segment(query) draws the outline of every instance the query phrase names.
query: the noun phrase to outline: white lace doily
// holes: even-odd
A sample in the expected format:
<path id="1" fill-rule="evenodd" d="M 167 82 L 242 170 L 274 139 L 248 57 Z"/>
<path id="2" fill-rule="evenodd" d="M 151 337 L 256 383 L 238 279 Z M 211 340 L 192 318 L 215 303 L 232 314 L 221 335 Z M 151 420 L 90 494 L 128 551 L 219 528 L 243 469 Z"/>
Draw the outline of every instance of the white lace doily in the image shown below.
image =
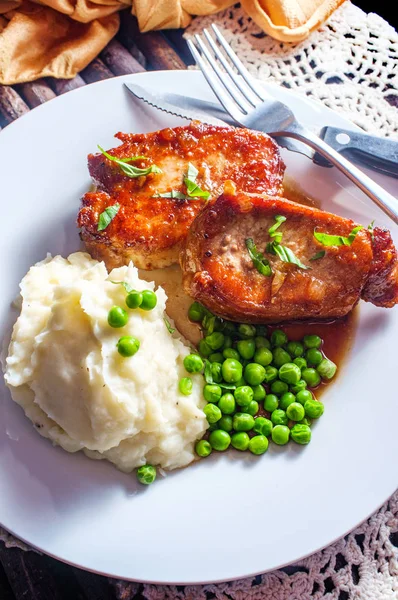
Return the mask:
<path id="1" fill-rule="evenodd" d="M 346 1 L 322 27 L 303 42 L 296 44 L 278 42 L 265 34 L 252 22 L 238 5 L 212 16 L 195 18 L 185 34 L 190 36 L 215 22 L 244 63 L 256 77 L 285 86 L 312 97 L 344 115 L 368 132 L 398 138 L 398 35 L 390 25 L 376 14 L 368 14 Z M 373 516 L 345 538 L 295 565 L 260 576 L 230 583 L 201 586 L 158 586 L 136 583 L 114 582 L 117 600 L 130 600 L 141 598 L 151 600 L 398 600 L 398 491 L 394 496 Z M 0 539 L 9 547 L 27 548 L 24 544 L 0 528 Z"/>
<path id="2" fill-rule="evenodd" d="M 286 86 L 320 101 L 329 107 L 341 113 L 368 132 L 398 138 L 398 40 L 398 33 L 384 20 L 376 14 L 367 14 L 347 0 L 321 28 L 304 41 L 296 44 L 279 42 L 265 34 L 244 12 L 238 5 L 212 16 L 196 18 L 186 32 L 187 36 L 198 33 L 215 21 L 228 41 L 252 74 L 260 79 Z"/>

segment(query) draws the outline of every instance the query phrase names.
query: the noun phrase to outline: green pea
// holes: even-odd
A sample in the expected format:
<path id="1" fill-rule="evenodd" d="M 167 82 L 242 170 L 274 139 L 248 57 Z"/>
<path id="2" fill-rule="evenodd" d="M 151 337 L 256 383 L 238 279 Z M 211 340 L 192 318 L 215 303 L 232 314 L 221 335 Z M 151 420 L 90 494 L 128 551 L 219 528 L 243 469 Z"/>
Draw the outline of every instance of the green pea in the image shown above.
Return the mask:
<path id="1" fill-rule="evenodd" d="M 224 335 L 224 342 L 223 349 L 231 348 L 232 346 L 232 338 L 230 336 Z"/>
<path id="2" fill-rule="evenodd" d="M 110 310 L 108 314 L 108 323 L 111 327 L 116 328 L 120 328 L 126 325 L 128 321 L 128 313 L 122 307 L 118 306 L 113 306 Z"/>
<path id="3" fill-rule="evenodd" d="M 130 336 L 123 336 L 118 340 L 117 345 L 117 349 L 120 355 L 124 357 L 130 357 L 134 355 L 140 348 L 140 344 L 139 340 L 134 337 Z"/>
<path id="4" fill-rule="evenodd" d="M 127 306 L 131 309 L 135 309 L 141 306 L 143 300 L 143 296 L 142 292 L 139 292 L 134 290 L 130 292 L 129 292 L 125 300 Z"/>
<path id="5" fill-rule="evenodd" d="M 253 429 L 256 433 L 262 433 L 262 429 L 265 424 L 267 420 L 266 418 L 260 416 L 256 418 L 255 421 Z"/>
<path id="6" fill-rule="evenodd" d="M 255 343 L 256 349 L 265 348 L 269 349 L 271 348 L 271 344 L 269 340 L 265 337 L 261 336 L 257 336 L 255 339 Z"/>
<path id="7" fill-rule="evenodd" d="M 203 392 L 204 398 L 205 398 L 207 402 L 214 403 L 218 403 L 222 395 L 222 391 L 220 386 L 215 384 L 206 384 L 204 387 Z"/>
<path id="8" fill-rule="evenodd" d="M 219 421 L 218 422 L 218 428 L 225 431 L 230 432 L 232 431 L 233 427 L 233 421 L 232 416 L 228 415 L 223 415 Z"/>
<path id="9" fill-rule="evenodd" d="M 260 455 L 265 453 L 267 451 L 268 447 L 268 439 L 263 435 L 256 435 L 251 438 L 249 444 L 249 451 L 256 455 Z"/>
<path id="10" fill-rule="evenodd" d="M 179 380 L 179 388 L 180 392 L 184 395 L 190 395 L 192 391 L 193 384 L 191 379 L 188 377 L 184 377 Z"/>
<path id="11" fill-rule="evenodd" d="M 333 378 L 336 373 L 337 369 L 337 365 L 332 361 L 329 359 L 325 358 L 317 365 L 317 370 L 322 379 L 326 379 L 329 380 Z"/>
<path id="12" fill-rule="evenodd" d="M 209 442 L 205 440 L 201 440 L 196 443 L 195 447 L 195 451 L 198 456 L 202 457 L 206 457 L 210 455 L 212 451 L 212 448 Z"/>
<path id="13" fill-rule="evenodd" d="M 288 392 L 288 384 L 279 380 L 277 380 L 271 383 L 271 390 L 272 394 L 276 394 L 274 395 L 280 396 L 285 393 Z"/>
<path id="14" fill-rule="evenodd" d="M 279 425 L 287 425 L 288 421 L 288 419 L 285 411 L 280 409 L 277 409 L 272 412 L 271 416 L 271 420 L 274 426 Z"/>
<path id="15" fill-rule="evenodd" d="M 311 348 L 306 351 L 305 356 L 309 365 L 316 366 L 317 366 L 322 362 L 323 358 L 322 352 L 319 350 L 315 348 Z"/>
<path id="16" fill-rule="evenodd" d="M 287 409 L 289 405 L 295 403 L 296 399 L 295 395 L 290 392 L 285 392 L 281 397 L 279 403 L 279 408 L 283 410 Z"/>
<path id="17" fill-rule="evenodd" d="M 291 385 L 295 385 L 300 381 L 301 377 L 301 371 L 299 367 L 293 363 L 289 362 L 284 364 L 280 367 L 278 376 L 280 380 L 285 382 Z"/>
<path id="18" fill-rule="evenodd" d="M 203 412 L 204 412 L 209 423 L 214 423 L 218 422 L 222 418 L 222 414 L 219 408 L 215 404 L 209 403 L 203 408 Z"/>
<path id="19" fill-rule="evenodd" d="M 231 445 L 236 449 L 240 451 L 244 451 L 248 449 L 250 441 L 248 434 L 242 431 L 243 432 L 238 432 L 233 434 L 231 438 Z"/>
<path id="20" fill-rule="evenodd" d="M 242 337 L 247 338 L 251 338 L 255 336 L 256 334 L 256 330 L 255 326 L 247 324 L 240 324 L 238 327 L 238 332 Z"/>
<path id="21" fill-rule="evenodd" d="M 290 434 L 290 431 L 288 427 L 284 425 L 278 424 L 273 429 L 271 434 L 273 442 L 277 444 L 278 445 L 284 445 L 288 443 Z"/>
<path id="22" fill-rule="evenodd" d="M 217 362 L 218 363 L 222 363 L 224 360 L 223 354 L 220 352 L 217 352 L 210 354 L 208 358 L 211 363 Z"/>
<path id="23" fill-rule="evenodd" d="M 213 332 L 213 333 L 205 337 L 205 340 L 208 345 L 212 350 L 216 350 L 220 349 L 223 346 L 224 342 L 224 338 L 225 340 L 223 333 L 219 332 Z"/>
<path id="24" fill-rule="evenodd" d="M 308 390 L 305 389 L 298 392 L 296 396 L 296 401 L 303 405 L 305 405 L 305 403 L 307 400 L 311 400 L 314 398 L 313 397 L 312 393 Z"/>
<path id="25" fill-rule="evenodd" d="M 293 363 L 297 365 L 300 369 L 306 368 L 307 366 L 307 362 L 305 358 L 303 357 L 296 357 L 295 359 L 294 357 Z"/>
<path id="26" fill-rule="evenodd" d="M 136 470 L 136 475 L 137 479 L 141 484 L 146 485 L 150 485 L 155 481 L 156 477 L 156 468 L 149 464 L 145 464 L 147 465 L 143 465 Z"/>
<path id="27" fill-rule="evenodd" d="M 236 409 L 236 404 L 234 396 L 230 393 L 226 393 L 221 396 L 221 397 L 218 403 L 218 406 L 224 415 L 230 415 L 234 413 Z"/>
<path id="28" fill-rule="evenodd" d="M 270 365 L 265 367 L 265 373 L 264 382 L 266 383 L 270 383 L 277 379 L 278 375 L 278 370 L 277 368 Z"/>
<path id="29" fill-rule="evenodd" d="M 312 419 L 315 418 L 319 418 L 324 412 L 324 406 L 322 402 L 312 399 L 311 400 L 307 400 L 304 405 L 305 413 L 306 416 Z"/>
<path id="30" fill-rule="evenodd" d="M 267 394 L 264 403 L 264 409 L 269 412 L 272 412 L 278 408 L 279 404 L 279 402 L 277 396 L 273 394 Z"/>
<path id="31" fill-rule="evenodd" d="M 297 384 L 296 384 L 293 386 L 291 386 L 290 391 L 295 394 L 296 394 L 300 391 L 305 390 L 307 387 L 307 383 L 305 380 L 301 379 L 300 379 Z"/>
<path id="32" fill-rule="evenodd" d="M 274 348 L 283 346 L 284 345 L 288 342 L 288 338 L 286 334 L 283 331 L 279 330 L 274 330 L 271 335 L 271 344 Z"/>
<path id="33" fill-rule="evenodd" d="M 290 431 L 290 435 L 294 442 L 299 444 L 304 445 L 308 444 L 311 440 L 311 430 L 309 426 L 304 424 L 297 424 L 292 427 Z"/>
<path id="34" fill-rule="evenodd" d="M 315 335 L 305 335 L 303 339 L 303 343 L 306 348 L 319 348 L 322 344 L 322 340 L 319 336 Z"/>
<path id="35" fill-rule="evenodd" d="M 273 425 L 272 421 L 268 419 L 265 419 L 265 423 L 263 423 L 262 431 L 261 434 L 267 437 L 272 433 Z"/>
<path id="36" fill-rule="evenodd" d="M 264 386 L 260 384 L 252 387 L 253 391 L 253 399 L 257 402 L 264 400 L 266 396 L 266 392 L 264 387 L 262 387 Z"/>
<path id="37" fill-rule="evenodd" d="M 184 359 L 184 366 L 187 372 L 192 373 L 198 373 L 202 371 L 204 367 L 204 364 L 202 360 L 199 355 L 195 354 L 188 354 Z"/>
<path id="38" fill-rule="evenodd" d="M 223 378 L 222 377 L 222 364 L 217 362 L 215 362 L 211 364 L 211 373 L 213 380 L 214 383 L 221 383 Z"/>
<path id="39" fill-rule="evenodd" d="M 302 370 L 301 375 L 302 379 L 304 379 L 310 388 L 316 387 L 320 384 L 321 380 L 321 378 L 319 374 L 315 369 L 311 368 L 306 368 Z"/>
<path id="40" fill-rule="evenodd" d="M 204 357 L 209 357 L 212 352 L 212 350 L 205 340 L 206 339 L 201 339 L 199 343 L 198 347 L 200 354 Z"/>
<path id="41" fill-rule="evenodd" d="M 213 449 L 217 451 L 226 451 L 229 446 L 231 442 L 231 438 L 228 432 L 221 430 L 217 429 L 217 430 L 211 432 L 209 437 L 209 441 Z"/>
<path id="42" fill-rule="evenodd" d="M 252 400 L 248 406 L 245 406 L 245 412 L 253 416 L 254 416 L 258 413 L 259 407 L 259 403 L 253 400 Z"/>
<path id="43" fill-rule="evenodd" d="M 243 339 L 238 341 L 237 344 L 237 349 L 241 357 L 245 359 L 249 359 L 253 358 L 255 351 L 255 344 L 254 339 L 250 338 L 252 339 Z"/>
<path id="44" fill-rule="evenodd" d="M 300 421 L 304 418 L 305 414 L 305 410 L 301 403 L 295 402 L 293 402 L 287 407 L 286 412 L 288 418 L 293 421 Z"/>
<path id="45" fill-rule="evenodd" d="M 292 341 L 288 342 L 287 347 L 286 347 L 288 352 L 293 358 L 300 357 L 303 355 L 304 351 L 304 347 L 300 342 L 296 341 Z"/>
<path id="46" fill-rule="evenodd" d="M 310 427 L 312 423 L 312 420 L 306 417 L 303 418 L 303 419 L 299 421 L 299 424 L 308 425 L 306 426 Z"/>
<path id="47" fill-rule="evenodd" d="M 253 416 L 249 414 L 245 413 L 236 413 L 233 418 L 233 427 L 235 431 L 250 431 L 254 426 L 255 422 Z"/>
<path id="48" fill-rule="evenodd" d="M 248 406 L 253 399 L 254 394 L 253 390 L 250 386 L 244 385 L 245 386 L 240 386 L 235 389 L 234 394 L 235 399 L 237 404 L 242 407 Z"/>
<path id="49" fill-rule="evenodd" d="M 274 349 L 273 354 L 273 363 L 278 369 L 287 363 L 291 363 L 292 362 L 291 357 L 283 348 L 279 347 L 278 347 Z"/>
<path id="50" fill-rule="evenodd" d="M 254 354 L 254 362 L 263 366 L 267 366 L 271 363 L 273 359 L 273 355 L 271 351 L 269 349 L 265 348 L 261 348 L 256 350 Z"/>
<path id="51" fill-rule="evenodd" d="M 157 297 L 155 293 L 153 291 L 149 290 L 144 290 L 142 293 L 143 298 L 140 307 L 140 309 L 147 311 L 149 311 L 153 309 L 157 304 Z"/>
<path id="52" fill-rule="evenodd" d="M 241 379 L 243 370 L 242 365 L 239 361 L 232 358 L 227 358 L 222 365 L 222 372 L 225 382 L 230 383 L 235 383 Z"/>
<path id="53" fill-rule="evenodd" d="M 263 366 L 255 363 L 249 363 L 244 370 L 244 377 L 247 382 L 251 385 L 259 385 L 264 381 L 265 377 L 265 370 Z"/>
<path id="54" fill-rule="evenodd" d="M 201 306 L 197 301 L 193 302 L 189 308 L 188 312 L 188 316 L 191 321 L 198 322 L 202 321 L 204 314 L 204 309 L 202 305 Z"/>
<path id="55" fill-rule="evenodd" d="M 226 359 L 229 358 L 234 359 L 238 361 L 240 360 L 240 356 L 238 351 L 232 348 L 225 348 L 222 353 L 224 358 Z"/>

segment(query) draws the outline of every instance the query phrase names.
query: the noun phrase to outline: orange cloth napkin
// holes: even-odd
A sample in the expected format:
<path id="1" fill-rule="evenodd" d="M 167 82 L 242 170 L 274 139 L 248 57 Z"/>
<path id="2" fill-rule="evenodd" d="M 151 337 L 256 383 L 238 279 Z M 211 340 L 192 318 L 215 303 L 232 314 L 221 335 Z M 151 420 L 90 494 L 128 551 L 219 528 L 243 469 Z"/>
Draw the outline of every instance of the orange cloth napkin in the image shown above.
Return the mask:
<path id="1" fill-rule="evenodd" d="M 0 0 L 0 84 L 12 84 L 30 81 L 45 76 L 61 78 L 72 78 L 95 58 L 117 32 L 119 25 L 118 11 L 128 7 L 137 17 L 141 32 L 157 29 L 185 27 L 190 23 L 191 16 L 212 14 L 234 3 L 229 0 Z M 319 27 L 344 0 L 242 0 L 242 7 L 266 33 L 281 41 L 298 42 L 306 38 L 311 31 Z"/>

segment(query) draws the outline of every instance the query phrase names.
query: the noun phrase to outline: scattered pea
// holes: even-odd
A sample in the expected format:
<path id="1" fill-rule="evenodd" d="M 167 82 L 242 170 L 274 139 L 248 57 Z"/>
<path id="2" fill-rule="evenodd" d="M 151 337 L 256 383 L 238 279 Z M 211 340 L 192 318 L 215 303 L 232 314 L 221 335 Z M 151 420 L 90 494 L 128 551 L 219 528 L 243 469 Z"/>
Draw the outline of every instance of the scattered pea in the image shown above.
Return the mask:
<path id="1" fill-rule="evenodd" d="M 336 364 L 332 361 L 326 358 L 324 358 L 317 367 L 317 370 L 322 379 L 326 379 L 329 380 L 333 378 L 336 373 L 337 369 L 337 368 Z"/>
<path id="2" fill-rule="evenodd" d="M 222 372 L 225 382 L 230 383 L 235 383 L 241 379 L 243 370 L 242 365 L 239 361 L 232 358 L 227 358 L 222 365 Z"/>
<path id="3" fill-rule="evenodd" d="M 252 359 L 255 353 L 255 343 L 254 339 L 250 338 L 251 339 L 243 339 L 238 341 L 237 344 L 237 349 L 241 357 L 245 359 Z"/>
<path id="4" fill-rule="evenodd" d="M 287 362 L 282 365 L 279 370 L 279 374 L 278 375 L 280 380 L 285 382 L 291 385 L 296 385 L 300 381 L 301 377 L 301 371 L 299 367 L 295 364 L 290 362 Z"/>
<path id="5" fill-rule="evenodd" d="M 197 373 L 201 372 L 204 367 L 204 365 L 203 361 L 199 355 L 195 354 L 188 354 L 184 359 L 184 366 L 187 372 L 192 373 Z"/>
<path id="6" fill-rule="evenodd" d="M 256 455 L 260 455 L 265 453 L 267 451 L 268 447 L 268 439 L 263 435 L 256 435 L 251 438 L 249 444 L 249 448 L 248 446 L 249 451 Z"/>
<path id="7" fill-rule="evenodd" d="M 284 445 L 288 443 L 290 434 L 290 430 L 289 429 L 286 425 L 278 424 L 273 429 L 271 434 L 273 442 L 279 445 Z"/>
<path id="8" fill-rule="evenodd" d="M 272 394 L 276 394 L 274 395 L 280 396 L 285 393 L 288 392 L 288 384 L 279 380 L 277 380 L 271 383 L 271 390 Z"/>
<path id="9" fill-rule="evenodd" d="M 215 404 L 209 403 L 203 408 L 203 412 L 204 412 L 209 423 L 217 423 L 222 418 L 222 414 L 219 408 Z"/>
<path id="10" fill-rule="evenodd" d="M 155 481 L 156 477 L 156 468 L 149 464 L 145 464 L 147 465 L 143 465 L 136 470 L 136 475 L 137 479 L 141 484 L 146 485 L 150 485 Z"/>
<path id="11" fill-rule="evenodd" d="M 206 384 L 204 387 L 203 392 L 204 398 L 205 398 L 207 402 L 214 403 L 218 403 L 222 395 L 222 391 L 220 386 L 215 384 Z"/>
<path id="12" fill-rule="evenodd" d="M 285 392 L 281 397 L 279 403 L 279 408 L 283 410 L 287 410 L 288 406 L 294 403 L 295 403 L 296 399 L 295 395 L 290 392 Z"/>
<path id="13" fill-rule="evenodd" d="M 205 340 L 206 339 L 201 339 L 198 346 L 199 352 L 203 357 L 209 357 L 212 352 L 212 350 Z"/>
<path id="14" fill-rule="evenodd" d="M 294 421 L 300 421 L 304 418 L 305 414 L 305 410 L 302 404 L 301 404 L 297 402 L 294 402 L 288 406 L 286 410 L 287 417 L 291 420 Z"/>
<path id="15" fill-rule="evenodd" d="M 229 446 L 231 442 L 231 438 L 228 432 L 221 430 L 217 429 L 217 430 L 211 432 L 209 436 L 209 441 L 211 446 L 214 450 L 221 451 L 226 451 Z"/>
<path id="16" fill-rule="evenodd" d="M 262 435 L 266 436 L 267 437 L 272 433 L 273 425 L 272 421 L 268 419 L 265 419 L 265 423 L 263 423 L 262 431 Z"/>
<path id="17" fill-rule="evenodd" d="M 304 390 L 299 391 L 296 396 L 296 401 L 303 405 L 304 405 L 307 400 L 311 400 L 314 398 L 313 397 L 312 393 L 308 390 L 304 389 Z"/>
<path id="18" fill-rule="evenodd" d="M 274 348 L 279 347 L 280 347 L 286 344 L 288 340 L 287 336 L 283 331 L 279 330 L 274 330 L 271 335 L 271 344 Z"/>
<path id="19" fill-rule="evenodd" d="M 211 363 L 217 362 L 218 363 L 222 363 L 224 360 L 223 354 L 220 352 L 217 352 L 210 354 L 208 358 Z"/>
<path id="20" fill-rule="evenodd" d="M 221 430 L 228 431 L 226 432 L 231 432 L 233 428 L 233 421 L 232 416 L 228 415 L 223 415 L 219 421 L 218 422 L 218 428 Z"/>
<path id="21" fill-rule="evenodd" d="M 321 378 L 319 374 L 315 369 L 307 367 L 308 368 L 303 369 L 301 373 L 301 377 L 305 380 L 309 387 L 314 388 L 312 387 L 317 387 L 320 383 L 321 382 Z"/>
<path id="22" fill-rule="evenodd" d="M 273 354 L 273 363 L 278 369 L 287 363 L 291 363 L 291 357 L 283 348 L 279 347 L 278 347 L 274 349 Z"/>
<path id="23" fill-rule="evenodd" d="M 128 320 L 128 313 L 122 307 L 118 306 L 113 306 L 110 310 L 108 314 L 108 323 L 111 327 L 115 328 L 119 328 L 123 327 L 127 324 Z"/>
<path id="24" fill-rule="evenodd" d="M 222 364 L 217 362 L 215 362 L 211 364 L 211 374 L 214 382 L 217 383 L 221 383 L 223 378 L 222 377 Z"/>
<path id="25" fill-rule="evenodd" d="M 278 408 L 279 404 L 279 402 L 278 397 L 274 394 L 267 394 L 265 398 L 264 405 L 264 409 L 269 412 L 271 413 Z"/>
<path id="26" fill-rule="evenodd" d="M 273 355 L 271 351 L 264 347 L 256 350 L 254 354 L 254 362 L 263 366 L 267 366 L 271 363 L 273 359 Z"/>
<path id="27" fill-rule="evenodd" d="M 305 413 L 306 416 L 312 419 L 315 418 L 319 418 L 324 412 L 324 406 L 322 402 L 312 399 L 311 400 L 307 400 L 304 405 Z"/>
<path id="28" fill-rule="evenodd" d="M 244 370 L 244 377 L 247 382 L 251 385 L 259 385 L 264 381 L 265 377 L 265 370 L 263 366 L 259 364 L 253 363 L 249 363 Z"/>
<path id="29" fill-rule="evenodd" d="M 125 300 L 127 306 L 131 309 L 135 309 L 141 306 L 143 300 L 143 296 L 142 292 L 139 292 L 134 290 L 130 292 L 129 292 Z"/>
<path id="30" fill-rule="evenodd" d="M 254 394 L 253 390 L 250 386 L 244 385 L 245 386 L 240 386 L 235 389 L 234 394 L 235 399 L 237 404 L 242 407 L 245 407 L 249 405 L 253 399 Z"/>
<path id="31" fill-rule="evenodd" d="M 233 415 L 236 409 L 236 402 L 234 396 L 230 393 L 226 393 L 221 396 L 221 397 L 218 403 L 218 406 L 224 415 Z"/>
<path id="32" fill-rule="evenodd" d="M 236 413 L 233 418 L 233 429 L 236 431 L 250 431 L 254 426 L 255 422 L 253 416 L 249 414 L 245 413 Z"/>
<path id="33" fill-rule="evenodd" d="M 188 311 L 188 316 L 191 321 L 196 322 L 201 322 L 203 318 L 204 314 L 204 309 L 202 305 L 195 301 L 191 305 Z"/>
<path id="34" fill-rule="evenodd" d="M 210 455 L 212 451 L 212 448 L 209 442 L 205 440 L 201 440 L 196 443 L 195 447 L 195 451 L 199 457 L 206 457 Z"/>
<path id="35" fill-rule="evenodd" d="M 255 343 L 256 349 L 265 348 L 269 349 L 271 348 L 271 344 L 270 342 L 266 337 L 262 336 L 257 336 L 255 339 Z"/>
<path id="36" fill-rule="evenodd" d="M 255 326 L 247 324 L 240 324 L 238 327 L 238 331 L 241 336 L 245 338 L 251 338 L 255 336 L 256 336 L 256 330 Z"/>
<path id="37" fill-rule="evenodd" d="M 180 379 L 179 384 L 179 389 L 182 394 L 186 395 L 190 395 L 192 391 L 193 384 L 191 379 L 188 377 L 184 377 Z"/>
<path id="38" fill-rule="evenodd" d="M 288 421 L 288 419 L 285 411 L 280 409 L 277 409 L 272 412 L 271 416 L 271 420 L 274 426 L 279 425 L 287 425 Z"/>
<path id="39" fill-rule="evenodd" d="M 225 348 L 222 353 L 224 358 L 225 359 L 229 358 L 234 359 L 239 361 L 240 360 L 240 356 L 238 352 L 238 351 L 233 348 Z"/>
<path id="40" fill-rule="evenodd" d="M 305 424 L 301 424 L 297 423 L 292 427 L 290 431 L 290 435 L 294 442 L 299 443 L 297 444 L 305 445 L 309 443 L 311 439 L 311 430 L 309 426 Z"/>
<path id="41" fill-rule="evenodd" d="M 300 379 L 297 384 L 296 384 L 290 388 L 293 393 L 296 394 L 301 391 L 306 389 L 307 387 L 307 383 L 305 380 L 301 379 Z"/>
<path id="42" fill-rule="evenodd" d="M 123 336 L 118 340 L 117 345 L 117 349 L 120 355 L 124 357 L 130 357 L 136 354 L 140 347 L 140 341 L 134 337 L 130 336 Z"/>
<path id="43" fill-rule="evenodd" d="M 322 352 L 316 348 L 310 348 L 306 351 L 305 356 L 307 361 L 309 365 L 313 366 L 317 366 L 322 362 L 323 358 Z"/>
<path id="44" fill-rule="evenodd" d="M 208 345 L 212 350 L 216 350 L 220 349 L 223 346 L 224 342 L 224 338 L 225 340 L 223 333 L 216 331 L 205 337 L 205 340 Z"/>
<path id="45" fill-rule="evenodd" d="M 256 418 L 255 421 L 253 429 L 256 433 L 262 433 L 262 429 L 265 424 L 267 420 L 266 418 L 260 416 Z"/>
<path id="46" fill-rule="evenodd" d="M 224 335 L 224 343 L 223 348 L 226 349 L 232 347 L 232 338 L 230 336 L 226 335 Z"/>
<path id="47" fill-rule="evenodd" d="M 303 343 L 306 348 L 320 348 L 322 344 L 322 341 L 320 337 L 316 335 L 305 335 L 303 339 Z"/>
<path id="48" fill-rule="evenodd" d="M 297 365 L 300 369 L 303 369 L 307 367 L 307 362 L 305 358 L 300 356 L 293 359 L 293 363 Z"/>
<path id="49" fill-rule="evenodd" d="M 142 293 L 142 301 L 140 305 L 140 309 L 147 311 L 149 311 L 153 309 L 157 304 L 157 297 L 155 293 L 153 291 L 149 290 L 144 290 Z"/>
<path id="50" fill-rule="evenodd" d="M 270 383 L 277 379 L 278 375 L 278 369 L 270 365 L 265 367 L 265 373 L 264 382 L 266 383 Z"/>
<path id="51" fill-rule="evenodd" d="M 252 400 L 249 404 L 249 405 L 244 407 L 245 412 L 253 416 L 254 416 L 258 413 L 259 407 L 259 403 L 254 400 Z"/>
<path id="52" fill-rule="evenodd" d="M 231 438 L 231 445 L 236 449 L 242 451 L 244 451 L 248 449 L 250 441 L 250 439 L 247 433 L 242 431 L 243 432 L 238 432 L 233 434 Z"/>
<path id="53" fill-rule="evenodd" d="M 302 356 L 304 352 L 304 347 L 300 342 L 296 341 L 291 341 L 287 344 L 286 348 L 288 352 L 293 358 L 302 357 Z"/>

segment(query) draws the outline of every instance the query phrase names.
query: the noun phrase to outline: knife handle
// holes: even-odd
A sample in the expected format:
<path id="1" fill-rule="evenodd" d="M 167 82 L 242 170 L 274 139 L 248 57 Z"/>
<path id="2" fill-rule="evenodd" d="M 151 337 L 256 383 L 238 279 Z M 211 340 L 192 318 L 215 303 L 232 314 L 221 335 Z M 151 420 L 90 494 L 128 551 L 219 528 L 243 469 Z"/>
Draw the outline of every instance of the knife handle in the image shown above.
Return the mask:
<path id="1" fill-rule="evenodd" d="M 379 172 L 398 178 L 398 141 L 366 134 L 359 132 L 327 126 L 321 130 L 320 137 L 330 146 L 335 150 L 349 159 L 353 161 L 369 167 Z M 314 156 L 314 162 L 324 166 L 331 166 L 333 165 L 317 152 Z"/>

